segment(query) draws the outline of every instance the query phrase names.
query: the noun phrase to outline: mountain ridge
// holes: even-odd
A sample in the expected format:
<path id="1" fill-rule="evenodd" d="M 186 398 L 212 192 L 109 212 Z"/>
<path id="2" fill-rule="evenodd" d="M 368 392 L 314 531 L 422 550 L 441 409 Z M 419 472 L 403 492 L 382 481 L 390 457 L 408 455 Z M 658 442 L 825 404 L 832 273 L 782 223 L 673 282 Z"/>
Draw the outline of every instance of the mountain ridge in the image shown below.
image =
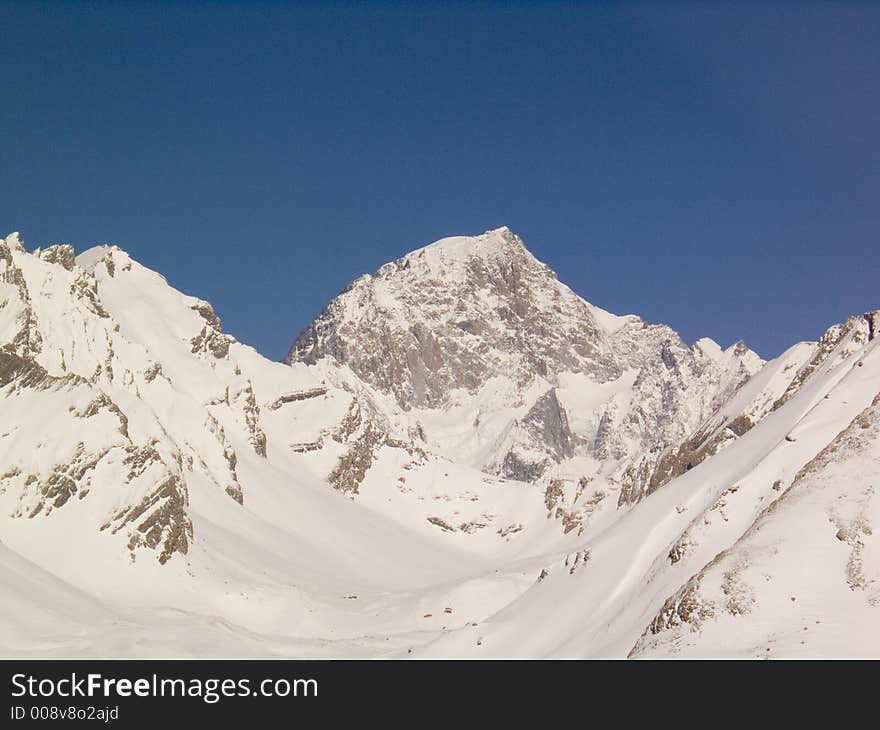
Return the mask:
<path id="1" fill-rule="evenodd" d="M 358 279 L 324 310 L 327 314 L 289 364 L 270 362 L 226 332 L 209 302 L 180 293 L 117 247 L 96 247 L 79 254 L 63 243 L 27 252 L 19 234 L 0 240 L 0 528 L 0 574 L 11 605 L 29 606 L 27 616 L 0 610 L 0 649 L 8 655 L 86 655 L 481 656 L 626 656 L 669 601 L 721 551 L 728 549 L 872 401 L 879 372 L 876 311 L 854 317 L 766 363 L 738 342 L 724 349 L 705 337 L 689 346 L 670 328 L 604 312 L 578 297 L 507 228 L 477 236 L 442 239 Z M 861 533 L 845 544 L 860 551 L 865 586 L 877 578 L 870 534 Z M 646 651 L 668 655 L 691 635 L 658 633 Z M 870 476 L 873 463 L 841 441 L 838 458 Z M 843 486 L 834 495 L 843 504 L 863 504 L 868 524 L 877 505 Z M 709 630 L 698 651 L 736 652 Z M 51 602 L 76 608 L 61 622 Z"/>

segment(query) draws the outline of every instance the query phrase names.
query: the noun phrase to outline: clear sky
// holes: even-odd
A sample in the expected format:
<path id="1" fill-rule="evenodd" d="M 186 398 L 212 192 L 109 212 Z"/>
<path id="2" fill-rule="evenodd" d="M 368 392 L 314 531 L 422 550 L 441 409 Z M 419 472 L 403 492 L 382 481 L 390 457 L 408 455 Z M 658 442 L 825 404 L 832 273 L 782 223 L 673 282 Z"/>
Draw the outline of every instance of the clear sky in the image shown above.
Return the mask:
<path id="1" fill-rule="evenodd" d="M 38 3 L 0 1 L 0 230 L 20 230 L 29 247 L 69 241 L 79 249 L 114 242 L 183 290 L 212 301 L 230 332 L 272 358 L 281 358 L 298 332 L 346 282 L 434 239 L 508 225 L 579 294 L 603 308 L 670 324 L 689 342 L 705 334 L 726 345 L 742 338 L 766 358 L 799 339 L 815 339 L 827 325 L 880 305 L 880 7 L 866 3 L 538 4 L 313 4 Z"/>

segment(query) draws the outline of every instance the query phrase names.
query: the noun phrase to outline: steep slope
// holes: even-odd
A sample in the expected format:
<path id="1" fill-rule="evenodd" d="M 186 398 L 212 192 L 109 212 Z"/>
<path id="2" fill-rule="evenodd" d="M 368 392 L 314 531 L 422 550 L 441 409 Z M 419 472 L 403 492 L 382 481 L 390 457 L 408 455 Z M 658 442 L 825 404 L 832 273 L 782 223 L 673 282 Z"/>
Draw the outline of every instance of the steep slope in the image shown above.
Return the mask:
<path id="1" fill-rule="evenodd" d="M 784 491 L 812 468 L 800 471 L 823 451 L 845 456 L 834 438 L 873 401 L 880 378 L 880 354 L 875 337 L 855 348 L 842 341 L 820 366 L 813 368 L 790 398 L 731 444 L 643 499 L 639 504 L 602 529 L 585 531 L 574 552 L 546 563 L 532 588 L 471 632 L 463 631 L 446 635 L 423 649 L 424 655 L 507 656 L 511 654 L 566 656 L 627 656 L 645 632 L 677 630 L 685 623 L 701 621 L 701 599 L 694 594 L 691 578 L 737 540 Z M 845 467 L 860 478 L 832 497 L 846 496 L 836 504 L 842 515 L 857 511 L 864 500 L 864 486 L 877 476 L 876 462 L 862 458 Z M 635 653 L 651 648 L 662 654 L 671 649 L 680 633 L 668 633 L 660 646 L 643 639 Z M 765 588 L 757 569 L 748 575 L 758 603 Z M 704 653 L 725 655 L 730 643 L 704 644 Z M 719 569 L 712 568 L 711 601 L 717 601 Z M 844 642 L 825 649 L 844 656 L 849 646 Z M 796 559 L 789 565 L 796 573 L 807 566 Z M 836 550 L 836 546 L 825 540 L 825 549 Z M 849 431 L 862 426 L 861 416 Z M 770 585 L 768 596 L 768 600 L 778 588 Z M 867 540 L 863 533 L 852 539 Z M 731 565 L 726 557 L 719 565 Z"/>
<path id="2" fill-rule="evenodd" d="M 632 656 L 732 656 L 768 658 L 778 656 L 875 657 L 880 655 L 880 642 L 876 630 L 880 607 L 880 545 L 873 535 L 880 513 L 876 494 L 880 463 L 880 394 L 823 450 L 802 468 L 781 498 L 764 511 L 741 539 L 714 559 L 668 600 L 634 649 Z"/>
<path id="3" fill-rule="evenodd" d="M 535 377 L 565 370 L 592 372 L 600 383 L 617 378 L 621 371 L 607 344 L 607 336 L 590 307 L 560 284 L 551 269 L 536 260 L 514 234 L 504 227 L 475 238 L 461 237 L 445 239 L 413 252 L 352 283 L 297 339 L 287 360 L 312 363 L 327 357 L 348 365 L 365 382 L 394 396 L 402 408 L 445 406 L 454 400 L 456 391 L 475 393 L 494 377 L 504 375 L 523 387 Z"/>
<path id="4" fill-rule="evenodd" d="M 418 436 L 429 449 L 492 474 L 521 480 L 602 478 L 607 491 L 620 492 L 621 503 L 634 503 L 647 491 L 652 469 L 664 449 L 683 440 L 762 365 L 762 360 L 740 343 L 724 351 L 708 338 L 689 348 L 669 327 L 647 324 L 637 317 L 611 315 L 579 298 L 506 227 L 474 237 L 448 238 L 415 251 L 350 284 L 295 341 L 286 361 L 317 365 L 319 370 L 364 393 L 388 419 Z"/>
<path id="5" fill-rule="evenodd" d="M 880 312 L 875 311 L 851 317 L 845 323 L 833 325 L 825 332 L 817 343 L 800 343 L 790 348 L 717 406 L 711 416 L 686 440 L 665 450 L 653 466 L 647 485 L 648 493 L 721 450 L 750 429 L 767 415 L 786 403 L 811 375 L 847 358 L 874 338 L 880 322 Z M 639 466 L 643 469 L 649 465 L 644 462 Z"/>

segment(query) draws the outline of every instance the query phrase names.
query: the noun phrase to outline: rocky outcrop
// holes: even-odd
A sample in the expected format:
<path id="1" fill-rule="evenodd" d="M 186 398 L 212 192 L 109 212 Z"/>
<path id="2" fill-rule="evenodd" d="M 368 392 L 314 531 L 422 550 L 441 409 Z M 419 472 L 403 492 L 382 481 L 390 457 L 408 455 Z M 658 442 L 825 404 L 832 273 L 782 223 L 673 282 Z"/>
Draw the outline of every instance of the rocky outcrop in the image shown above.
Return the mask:
<path id="1" fill-rule="evenodd" d="M 128 419 L 119 407 L 104 393 L 102 393 L 94 399 L 83 409 L 76 412 L 76 415 L 82 418 L 89 418 L 95 416 L 102 410 L 107 410 L 117 417 L 119 424 L 119 432 L 127 439 L 129 439 L 128 424 Z"/>
<path id="2" fill-rule="evenodd" d="M 54 509 L 61 508 L 76 495 L 83 499 L 88 493 L 88 472 L 92 471 L 107 453 L 109 448 L 92 454 L 86 450 L 84 444 L 79 443 L 73 455 L 69 460 L 55 466 L 43 481 L 37 478 L 25 483 L 28 489 L 35 489 L 37 493 L 36 501 L 29 507 L 27 517 L 33 518 L 42 513 L 47 515 Z"/>
<path id="3" fill-rule="evenodd" d="M 552 456 L 558 461 L 571 457 L 574 453 L 572 443 L 573 439 L 565 411 L 560 404 L 555 389 L 551 389 L 539 398 L 521 421 L 523 427 L 535 441 L 544 445 Z"/>
<path id="4" fill-rule="evenodd" d="M 72 271 L 75 264 L 75 255 L 73 246 L 66 244 L 60 244 L 58 245 L 53 245 L 39 251 L 39 257 L 43 260 L 49 263 L 56 264 L 68 271 Z"/>
<path id="5" fill-rule="evenodd" d="M 15 389 L 32 389 L 43 390 L 79 384 L 86 381 L 75 373 L 59 377 L 51 375 L 31 357 L 24 357 L 16 353 L 14 345 L 7 345 L 0 346 L 0 388 L 14 382 Z"/>
<path id="6" fill-rule="evenodd" d="M 317 387 L 284 394 L 273 401 L 267 407 L 271 410 L 277 410 L 287 404 L 319 397 L 327 394 L 329 388 L 325 387 Z"/>
<path id="7" fill-rule="evenodd" d="M 813 357 L 798 372 L 786 390 L 773 405 L 774 410 L 780 407 L 790 399 L 810 376 L 833 358 L 845 357 L 876 337 L 880 323 L 880 309 L 857 316 L 850 317 L 843 323 L 833 325 L 824 332 L 818 343 Z"/>
<path id="8" fill-rule="evenodd" d="M 7 516 L 52 523 L 54 512 L 76 513 L 78 503 L 97 490 L 102 491 L 81 509 L 94 510 L 96 505 L 112 505 L 112 511 L 102 516 L 103 532 L 122 536 L 134 556 L 141 550 L 155 550 L 162 564 L 187 551 L 194 535 L 188 511 L 188 480 L 204 489 L 215 485 L 222 497 L 243 505 L 246 496 L 239 480 L 240 450 L 245 442 L 263 459 L 268 446 L 253 386 L 236 365 L 214 362 L 227 359 L 234 339 L 223 333 L 221 321 L 209 304 L 162 287 L 162 277 L 134 264 L 127 254 L 114 247 L 98 247 L 78 257 L 69 245 L 50 246 L 29 255 L 17 235 L 0 240 L 0 419 L 6 423 L 0 444 L 0 492 L 8 501 Z M 130 286 L 139 302 L 158 297 L 154 311 L 177 307 L 177 317 L 168 322 L 166 345 L 151 353 L 152 336 L 115 320 L 105 305 L 127 295 Z M 192 396 L 203 376 L 217 378 L 225 392 L 222 402 Z M 38 415 L 39 423 L 27 421 L 30 411 Z M 115 288 L 117 298 L 105 296 Z M 237 430 L 231 439 L 226 428 Z"/>
<path id="9" fill-rule="evenodd" d="M 676 337 L 665 337 L 659 344 L 658 357 L 646 359 L 633 386 L 633 405 L 621 428 L 612 433 L 628 433 L 629 438 L 640 440 L 641 448 L 617 474 L 620 485 L 619 502 L 620 506 L 633 504 L 679 475 L 693 468 L 749 430 L 753 424 L 747 415 L 741 413 L 726 415 L 720 413 L 723 407 L 764 363 L 740 341 L 723 352 L 718 347 L 713 357 L 705 354 L 712 347 L 703 340 L 688 348 Z"/>
<path id="10" fill-rule="evenodd" d="M 0 388 L 14 381 L 21 387 L 34 387 L 46 381 L 48 374 L 45 369 L 29 358 L 23 357 L 17 354 L 14 347 L 10 345 L 0 346 Z"/>
<path id="11" fill-rule="evenodd" d="M 228 354 L 230 341 L 229 337 L 211 328 L 206 326 L 201 331 L 198 335 L 191 340 L 192 349 L 192 353 L 209 353 L 218 359 L 225 358 Z"/>
<path id="12" fill-rule="evenodd" d="M 369 468 L 373 463 L 378 449 L 384 441 L 385 435 L 371 423 L 367 423 L 361 435 L 352 441 L 350 448 L 338 461 L 335 467 L 328 476 L 328 480 L 332 487 L 347 494 L 357 494 Z"/>
<path id="13" fill-rule="evenodd" d="M 248 441 L 257 454 L 265 458 L 267 455 L 267 437 L 260 425 L 260 411 L 252 385 L 249 380 L 246 387 L 239 395 L 239 399 L 243 397 L 243 404 L 242 408 L 248 433 Z"/>
<path id="14" fill-rule="evenodd" d="M 31 357 L 39 353 L 42 347 L 42 338 L 37 320 L 32 307 L 28 286 L 21 268 L 16 264 L 14 254 L 24 254 L 24 246 L 16 233 L 5 239 L 0 239 L 0 283 L 10 284 L 16 288 L 18 293 L 16 324 L 16 331 L 6 344 L 16 353 L 24 357 Z"/>
<path id="15" fill-rule="evenodd" d="M 507 478 L 530 482 L 538 480 L 552 463 L 559 463 L 574 455 L 573 438 L 565 411 L 559 402 L 555 389 L 550 389 L 537 400 L 524 417 L 514 422 L 510 438 L 512 444 L 504 455 L 497 472 Z"/>
<path id="16" fill-rule="evenodd" d="M 209 353 L 218 359 L 225 358 L 228 354 L 230 345 L 233 340 L 230 336 L 223 333 L 221 320 L 216 314 L 210 304 L 206 302 L 201 302 L 190 307 L 195 311 L 207 322 L 199 334 L 191 339 L 192 353 Z"/>
<path id="17" fill-rule="evenodd" d="M 97 283 L 94 277 L 79 271 L 71 284 L 70 293 L 84 302 L 91 311 L 102 318 L 109 318 L 109 315 L 101 304 L 98 294 L 97 287 Z"/>
<path id="18" fill-rule="evenodd" d="M 178 476 L 169 475 L 146 497 L 138 504 L 121 510 L 112 517 L 110 523 L 104 525 L 102 529 L 112 528 L 114 534 L 125 529 L 129 534 L 128 547 L 134 558 L 134 551 L 141 546 L 157 551 L 159 564 L 165 564 L 176 552 L 186 556 L 193 538 L 193 530 L 192 523 L 187 513 L 188 495 L 185 485 Z"/>
<path id="19" fill-rule="evenodd" d="M 191 306 L 191 309 L 197 312 L 205 321 L 208 327 L 218 332 L 222 332 L 222 323 L 220 319 L 216 314 L 212 306 L 208 302 L 200 301 L 196 304 Z"/>

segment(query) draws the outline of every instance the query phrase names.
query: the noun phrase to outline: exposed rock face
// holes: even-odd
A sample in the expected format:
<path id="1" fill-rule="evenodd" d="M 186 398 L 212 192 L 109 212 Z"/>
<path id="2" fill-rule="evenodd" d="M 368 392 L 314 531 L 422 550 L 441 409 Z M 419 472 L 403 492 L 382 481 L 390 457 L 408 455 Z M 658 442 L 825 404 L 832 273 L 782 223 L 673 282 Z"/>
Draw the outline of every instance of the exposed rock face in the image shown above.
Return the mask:
<path id="1" fill-rule="evenodd" d="M 65 270 L 72 271 L 75 264 L 75 257 L 74 248 L 68 244 L 54 245 L 42 250 L 39 255 L 42 260 L 62 266 Z"/>
<path id="2" fill-rule="evenodd" d="M 112 517 L 113 533 L 127 528 L 129 536 L 128 547 L 132 552 L 141 545 L 159 552 L 158 559 L 161 564 L 166 563 L 176 552 L 186 556 L 193 537 L 192 523 L 187 513 L 188 497 L 185 486 L 178 477 L 171 475 L 137 505 L 125 508 Z"/>
<path id="3" fill-rule="evenodd" d="M 346 453 L 342 456 L 333 470 L 328 477 L 330 484 L 336 489 L 343 492 L 355 494 L 359 491 L 361 484 L 374 460 L 376 450 L 381 446 L 386 436 L 371 423 L 367 423 L 362 434 L 352 441 L 351 446 Z"/>
<path id="4" fill-rule="evenodd" d="M 620 503 L 633 503 L 717 453 L 745 434 L 766 415 L 787 403 L 808 379 L 820 370 L 841 362 L 874 338 L 880 318 L 880 311 L 848 318 L 844 323 L 833 325 L 825 332 L 804 361 L 793 357 L 785 371 L 790 373 L 775 384 L 776 392 L 771 384 L 748 399 L 732 398 L 738 388 L 728 389 L 725 397 L 714 400 L 709 417 L 693 432 L 677 443 L 666 447 L 657 459 L 647 455 L 629 467 L 624 475 Z M 733 354 L 739 356 L 748 349 L 739 342 Z M 744 372 L 738 377 L 748 380 Z"/>
<path id="5" fill-rule="evenodd" d="M 88 488 L 88 482 L 85 478 L 88 472 L 94 469 L 107 452 L 105 449 L 97 453 L 87 453 L 83 444 L 79 443 L 73 456 L 69 461 L 55 466 L 50 474 L 44 481 L 34 480 L 29 483 L 34 485 L 38 493 L 37 502 L 30 507 L 27 515 L 30 519 L 42 513 L 49 514 L 52 510 L 63 507 L 70 499 L 79 494 L 81 498 L 87 494 Z"/>
<path id="6" fill-rule="evenodd" d="M 557 397 L 555 389 L 550 389 L 538 399 L 522 419 L 513 424 L 514 442 L 504 455 L 499 470 L 504 477 L 525 481 L 535 481 L 542 476 L 551 463 L 558 463 L 574 455 L 573 439 L 566 414 Z"/>
<path id="7" fill-rule="evenodd" d="M 17 296 L 7 302 L 5 317 L 13 320 L 15 329 L 5 344 L 9 345 L 14 352 L 25 357 L 30 357 L 40 352 L 42 345 L 42 340 L 31 303 L 27 282 L 21 269 L 17 264 L 15 258 L 16 254 L 24 253 L 24 247 L 17 233 L 4 240 L 0 240 L 0 283 L 8 284 L 15 288 Z"/>
<path id="8" fill-rule="evenodd" d="M 296 340 L 286 360 L 312 363 L 328 358 L 350 367 L 363 381 L 395 397 L 402 407 L 441 407 L 449 402 L 450 392 L 459 389 L 476 392 L 491 378 L 503 373 L 523 385 L 536 375 L 545 376 L 564 370 L 590 370 L 602 381 L 615 378 L 621 373 L 589 306 L 558 281 L 555 274 L 527 251 L 521 240 L 506 228 L 474 238 L 447 239 L 412 253 L 356 281 L 329 304 L 321 314 Z"/>
<path id="9" fill-rule="evenodd" d="M 555 389 L 551 389 L 541 397 L 529 411 L 522 422 L 526 430 L 538 441 L 546 445 L 551 454 L 559 461 L 573 455 L 572 437 L 566 415 L 558 400 Z"/>
<path id="10" fill-rule="evenodd" d="M 209 303 L 200 301 L 199 303 L 190 307 L 195 311 L 207 322 L 198 335 L 191 340 L 193 354 L 202 352 L 210 353 L 216 358 L 224 358 L 228 355 L 230 343 L 234 340 L 229 336 L 223 333 L 221 321 Z"/>
<path id="11" fill-rule="evenodd" d="M 844 358 L 876 337 L 880 323 L 880 311 L 872 311 L 859 316 L 849 317 L 844 323 L 831 326 L 822 336 L 811 360 L 800 369 L 787 389 L 774 404 L 774 409 L 779 407 L 789 400 L 805 381 L 822 366 L 830 363 L 833 358 Z"/>
<path id="12" fill-rule="evenodd" d="M 265 458 L 267 455 L 267 437 L 260 425 L 260 409 L 257 403 L 252 384 L 248 382 L 246 388 L 239 393 L 239 399 L 243 399 L 243 404 L 242 408 L 245 418 L 248 434 L 248 441 L 257 454 Z"/>
<path id="13" fill-rule="evenodd" d="M 210 352 L 215 358 L 223 358 L 228 354 L 229 346 L 229 341 L 228 337 L 207 326 L 191 341 L 193 353 Z"/>
<path id="14" fill-rule="evenodd" d="M 418 411 L 450 411 L 487 392 L 504 392 L 476 414 L 474 439 L 495 440 L 480 468 L 514 479 L 537 481 L 551 469 L 577 456 L 593 457 L 622 484 L 621 505 L 636 501 L 651 489 L 653 471 L 665 450 L 687 438 L 764 363 L 740 341 L 726 351 L 706 339 L 689 348 L 670 327 L 648 324 L 635 316 L 615 317 L 584 301 L 558 280 L 556 274 L 528 251 L 520 238 L 504 227 L 473 238 L 449 238 L 413 252 L 350 284 L 295 341 L 286 361 L 348 368 L 358 382 L 350 386 L 359 391 L 362 384 L 394 400 L 403 414 L 412 413 L 410 426 L 422 428 Z M 583 377 L 576 389 L 607 387 L 609 397 L 595 399 L 589 412 L 577 412 L 577 428 L 572 428 L 566 413 L 566 397 L 578 402 L 577 391 L 559 392 L 565 373 Z M 424 439 L 432 446 L 433 431 L 425 428 Z M 612 385 L 630 379 L 629 391 Z M 666 475 L 678 469 L 667 464 L 659 468 Z M 511 409 L 505 426 L 498 412 Z M 485 420 L 497 424 L 486 434 Z M 408 419 L 385 412 L 390 419 Z"/>
<path id="15" fill-rule="evenodd" d="M 20 387 L 33 387 L 46 381 L 48 375 L 45 369 L 32 360 L 21 356 L 16 353 L 14 347 L 10 345 L 4 345 L 0 350 L 0 388 L 14 382 Z"/>
<path id="16" fill-rule="evenodd" d="M 328 392 L 328 388 L 324 387 L 319 387 L 300 391 L 284 394 L 267 406 L 272 410 L 277 410 L 286 404 L 319 397 L 324 395 Z"/>
<path id="17" fill-rule="evenodd" d="M 234 359 L 236 345 L 209 303 L 171 291 L 161 276 L 144 269 L 117 247 L 99 247 L 77 257 L 69 245 L 53 246 L 28 255 L 17 236 L 0 241 L 0 336 L 0 416 L 15 421 L 42 395 L 57 417 L 26 439 L 3 443 L 2 489 L 19 495 L 13 514 L 53 521 L 53 511 L 89 507 L 110 483 L 122 490 L 100 517 L 105 533 L 122 535 L 135 560 L 146 549 L 163 563 L 187 552 L 198 530 L 189 516 L 189 493 L 207 488 L 242 507 L 249 500 L 243 477 L 271 467 L 268 420 L 274 422 L 281 452 L 316 458 L 322 479 L 338 490 L 356 497 L 375 462 L 392 449 L 405 449 L 415 465 L 442 453 L 435 416 L 456 408 L 467 417 L 454 430 L 482 443 L 479 467 L 495 475 L 526 481 L 552 480 L 572 461 L 589 456 L 611 480 L 645 454 L 644 479 L 628 490 L 634 502 L 650 489 L 652 471 L 667 449 L 691 435 L 719 400 L 737 388 L 753 366 L 754 355 L 740 344 L 724 354 L 717 346 L 687 347 L 669 327 L 650 325 L 635 317 L 613 317 L 576 296 L 506 228 L 472 238 L 446 239 L 408 255 L 351 284 L 295 342 L 289 360 L 320 364 L 326 371 L 300 381 L 267 375 L 262 386 Z M 315 415 L 344 390 L 348 394 L 328 425 L 292 437 L 286 432 L 297 412 Z M 581 529 L 592 506 L 569 496 L 552 511 L 566 532 Z M 47 442 L 58 455 L 51 468 L 23 455 L 34 453 Z M 586 412 L 578 405 L 579 390 L 608 389 Z M 489 522 L 484 517 L 449 523 L 465 534 L 479 531 Z M 155 296 L 161 297 L 144 310 L 135 308 Z"/>

